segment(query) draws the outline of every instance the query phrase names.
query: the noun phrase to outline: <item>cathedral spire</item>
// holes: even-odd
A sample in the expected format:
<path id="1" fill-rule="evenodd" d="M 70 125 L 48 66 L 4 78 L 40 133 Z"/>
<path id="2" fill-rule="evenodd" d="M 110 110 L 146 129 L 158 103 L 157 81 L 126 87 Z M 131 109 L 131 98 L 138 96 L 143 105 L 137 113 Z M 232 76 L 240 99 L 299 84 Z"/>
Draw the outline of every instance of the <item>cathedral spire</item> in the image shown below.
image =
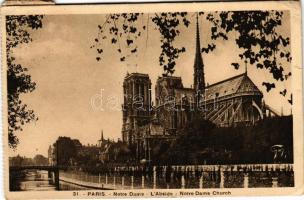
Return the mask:
<path id="1" fill-rule="evenodd" d="M 194 87 L 195 91 L 200 93 L 200 94 L 204 93 L 205 87 L 204 67 L 203 60 L 201 54 L 200 37 L 199 28 L 199 24 L 198 15 L 197 13 L 196 20 L 196 48 L 194 64 Z"/>
<path id="2" fill-rule="evenodd" d="M 196 16 L 196 54 L 197 52 L 200 56 L 200 37 L 199 28 L 199 24 L 198 13 Z"/>
<path id="3" fill-rule="evenodd" d="M 247 77 L 247 60 L 245 60 L 245 74 Z"/>
<path id="4" fill-rule="evenodd" d="M 104 141 L 103 130 L 101 130 L 101 141 Z"/>

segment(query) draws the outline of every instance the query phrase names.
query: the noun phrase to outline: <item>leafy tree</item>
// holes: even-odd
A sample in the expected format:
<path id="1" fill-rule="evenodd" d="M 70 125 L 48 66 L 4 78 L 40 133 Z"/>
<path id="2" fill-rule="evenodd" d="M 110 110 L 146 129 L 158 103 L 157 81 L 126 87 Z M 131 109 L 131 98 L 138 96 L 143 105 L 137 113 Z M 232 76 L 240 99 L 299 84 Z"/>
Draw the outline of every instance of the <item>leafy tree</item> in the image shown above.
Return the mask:
<path id="1" fill-rule="evenodd" d="M 272 145 L 283 145 L 287 156 L 283 162 L 289 163 L 293 163 L 293 148 L 292 125 L 292 116 L 287 117 L 267 118 L 258 122 L 255 126 L 221 127 L 217 127 L 210 122 L 206 121 L 201 117 L 197 117 L 184 128 L 178 136 L 176 140 L 171 143 L 165 151 L 161 151 L 153 157 L 159 158 L 161 163 L 169 162 L 169 164 L 203 164 L 204 159 L 209 164 L 231 164 L 254 163 L 273 163 L 273 153 L 271 149 Z"/>
<path id="2" fill-rule="evenodd" d="M 37 165 L 48 165 L 48 159 L 42 155 L 41 154 L 37 154 L 33 159 L 33 160 L 36 166 Z"/>
<path id="3" fill-rule="evenodd" d="M 107 15 L 105 21 L 102 25 L 98 25 L 99 32 L 97 38 L 95 38 L 95 44 L 90 47 L 92 48 L 96 48 L 97 54 L 96 60 L 101 61 L 101 56 L 104 51 L 102 45 L 104 40 L 110 40 L 111 44 L 117 45 L 117 51 L 121 54 L 120 61 L 125 61 L 127 57 L 138 52 L 137 39 L 143 35 L 146 35 L 146 40 L 148 40 L 149 27 L 149 23 L 153 22 L 155 25 L 155 29 L 157 29 L 161 35 L 160 39 L 161 45 L 161 53 L 159 57 L 159 63 L 164 69 L 164 76 L 171 75 L 174 73 L 174 68 L 176 64 L 175 60 L 179 57 L 179 54 L 185 52 L 185 47 L 177 47 L 173 44 L 175 39 L 180 33 L 177 26 L 183 25 L 188 28 L 190 21 L 186 17 L 188 12 L 176 12 L 172 13 L 168 13 L 156 13 L 152 16 L 148 15 L 147 16 L 142 13 L 133 13 L 111 14 Z M 146 24 L 139 23 L 145 19 Z M 107 38 L 109 34 L 111 37 Z M 148 32 L 145 34 L 142 32 Z M 123 47 L 127 48 L 122 49 Z"/>
<path id="4" fill-rule="evenodd" d="M 8 136 L 9 146 L 12 148 L 16 148 L 19 141 L 16 135 L 16 131 L 21 131 L 24 124 L 38 119 L 35 115 L 33 110 L 27 108 L 26 104 L 21 101 L 20 95 L 23 93 L 27 93 L 31 92 L 35 89 L 36 85 L 31 79 L 31 77 L 28 73 L 27 75 L 28 69 L 18 64 L 12 54 L 13 49 L 19 45 L 23 43 L 28 43 L 32 41 L 32 39 L 28 31 L 30 29 L 38 29 L 42 27 L 42 20 L 43 16 L 39 15 L 31 15 L 27 16 L 23 15 L 17 16 L 6 16 L 6 37 L 7 67 L 7 82 L 8 114 Z"/>
<path id="5" fill-rule="evenodd" d="M 212 23 L 211 32 L 211 39 L 215 40 L 221 38 L 225 40 L 229 39 L 229 33 L 234 33 L 235 41 L 236 45 L 243 51 L 239 56 L 246 64 L 249 63 L 256 66 L 257 69 L 266 69 L 273 77 L 274 81 L 285 81 L 291 76 L 291 72 L 284 69 L 284 62 L 292 62 L 291 54 L 289 49 L 290 39 L 289 37 L 285 37 L 277 31 L 278 27 L 282 25 L 283 11 L 270 11 L 233 11 L 209 13 L 205 18 Z M 275 88 L 275 83 L 263 82 L 262 85 L 266 87 L 267 91 L 269 91 L 273 88 Z M 232 64 L 237 70 L 240 66 L 238 62 L 232 63 Z M 287 88 L 279 93 L 284 96 L 287 94 Z M 292 104 L 292 100 L 290 99 L 290 103 Z"/>
<path id="6" fill-rule="evenodd" d="M 158 155 L 153 157 L 160 157 L 163 161 L 167 161 L 171 164 L 198 164 L 199 160 L 198 159 L 198 153 L 209 147 L 212 142 L 210 139 L 212 130 L 215 129 L 215 125 L 210 122 L 205 120 L 202 116 L 198 115 L 194 117 L 194 119 L 187 123 L 185 127 L 180 132 L 176 140 L 171 143 L 167 151 L 163 151 Z"/>
<path id="7" fill-rule="evenodd" d="M 67 137 L 59 137 L 54 145 L 55 159 L 55 161 L 58 165 L 63 166 L 68 166 L 71 164 L 71 160 L 75 160 L 77 156 L 79 148 L 80 147 L 79 144 L 81 145 L 79 141 L 77 140 L 72 140 L 71 138 Z"/>
<path id="8" fill-rule="evenodd" d="M 201 19 L 211 23 L 211 28 L 210 30 L 212 43 L 207 45 L 201 49 L 202 53 L 209 53 L 216 49 L 216 40 L 221 39 L 227 40 L 231 39 L 235 40 L 235 44 L 244 51 L 239 56 L 241 61 L 255 65 L 257 69 L 263 69 L 272 74 L 274 81 L 285 81 L 291 76 L 291 72 L 286 70 L 283 66 L 285 62 L 291 62 L 291 54 L 289 49 L 290 39 L 281 35 L 278 29 L 282 24 L 284 12 L 280 11 L 266 10 L 268 11 L 226 11 L 205 13 L 201 12 L 198 13 Z M 145 36 L 148 41 L 149 27 L 149 23 L 153 22 L 154 28 L 160 32 L 160 44 L 161 52 L 159 56 L 159 62 L 164 71 L 163 76 L 173 75 L 177 60 L 181 53 L 186 51 L 185 47 L 177 47 L 174 43 L 175 39 L 179 36 L 181 27 L 183 26 L 188 27 L 191 22 L 189 20 L 192 15 L 186 12 L 176 12 L 172 13 L 156 13 L 152 14 L 134 13 L 111 14 L 107 15 L 104 23 L 98 26 L 99 32 L 91 48 L 96 48 L 97 54 L 96 61 L 102 61 L 103 45 L 106 40 L 110 40 L 112 44 L 117 46 L 117 51 L 121 54 L 120 61 L 124 61 L 132 54 L 137 54 L 138 37 Z M 267 92 L 276 87 L 275 82 L 263 82 L 262 85 L 266 87 Z M 238 60 L 230 64 L 237 69 L 241 66 Z M 285 97 L 288 91 L 285 89 L 279 93 Z M 292 104 L 292 93 L 288 102 Z M 126 46 L 124 50 L 122 48 Z"/>
<path id="9" fill-rule="evenodd" d="M 127 163 L 129 161 L 135 159 L 133 158 L 135 154 L 131 154 L 131 150 L 129 148 L 124 142 L 120 141 L 117 142 L 112 144 L 110 151 L 110 158 L 113 162 L 120 163 Z"/>

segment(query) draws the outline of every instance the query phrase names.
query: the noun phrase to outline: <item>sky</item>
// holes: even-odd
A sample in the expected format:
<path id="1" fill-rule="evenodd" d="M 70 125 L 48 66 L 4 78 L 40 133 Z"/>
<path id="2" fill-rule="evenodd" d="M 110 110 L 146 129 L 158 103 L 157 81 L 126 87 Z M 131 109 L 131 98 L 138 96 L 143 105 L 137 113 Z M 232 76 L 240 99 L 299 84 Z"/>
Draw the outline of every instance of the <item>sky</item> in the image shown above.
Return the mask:
<path id="1" fill-rule="evenodd" d="M 155 81 L 163 72 L 158 62 L 160 51 L 160 36 L 151 21 L 148 25 L 148 36 L 146 32 L 137 42 L 139 52 L 136 56 L 130 57 L 124 62 L 120 62 L 120 56 L 114 46 L 109 43 L 103 43 L 104 52 L 100 62 L 96 61 L 96 50 L 91 48 L 98 33 L 98 25 L 103 24 L 106 19 L 105 15 L 78 15 L 48 15 L 43 18 L 43 29 L 29 31 L 33 40 L 30 44 L 19 45 L 13 52 L 17 62 L 28 69 L 33 81 L 37 84 L 36 88 L 32 93 L 21 95 L 22 100 L 34 111 L 40 120 L 25 125 L 22 131 L 17 133 L 20 143 L 15 151 L 10 150 L 10 156 L 19 155 L 31 157 L 39 153 L 46 156 L 49 145 L 53 144 L 59 136 L 65 136 L 77 139 L 84 145 L 97 143 L 102 129 L 105 138 L 116 139 L 121 138 L 122 113 L 119 109 L 122 101 L 117 100 L 113 107 L 113 97 L 122 99 L 122 82 L 127 72 L 137 72 L 149 74 L 152 84 L 152 93 L 154 93 Z M 238 71 L 232 67 L 231 63 L 240 61 L 238 55 L 241 51 L 235 44 L 235 33 L 231 33 L 229 41 L 216 40 L 217 48 L 211 53 L 202 55 L 205 68 L 205 78 L 207 83 L 211 84 L 244 72 L 244 63 Z M 190 13 L 191 25 L 187 28 L 182 28 L 180 35 L 174 43 L 178 46 L 183 46 L 187 49 L 179 58 L 177 62 L 175 76 L 181 76 L 185 87 L 189 87 L 193 82 L 193 68 L 195 45 L 195 14 Z M 262 85 L 262 81 L 273 80 L 268 71 L 258 69 L 254 66 L 248 65 L 248 75 L 264 94 L 265 102 L 280 113 L 282 109 L 284 114 L 290 114 L 291 108 L 286 99 L 278 93 L 283 88 L 291 88 L 290 81 L 282 83 L 276 82 L 277 89 L 271 90 L 268 94 Z M 210 43 L 210 24 L 200 18 L 200 30 L 201 46 L 203 47 Z M 282 35 L 290 37 L 289 14 L 285 12 L 282 26 L 278 30 Z M 285 70 L 290 71 L 290 63 L 284 63 Z M 102 92 L 103 102 L 97 101 Z M 124 53 L 125 47 L 121 46 Z M 143 17 L 147 20 L 147 14 Z M 146 20 L 138 23 L 145 23 Z"/>

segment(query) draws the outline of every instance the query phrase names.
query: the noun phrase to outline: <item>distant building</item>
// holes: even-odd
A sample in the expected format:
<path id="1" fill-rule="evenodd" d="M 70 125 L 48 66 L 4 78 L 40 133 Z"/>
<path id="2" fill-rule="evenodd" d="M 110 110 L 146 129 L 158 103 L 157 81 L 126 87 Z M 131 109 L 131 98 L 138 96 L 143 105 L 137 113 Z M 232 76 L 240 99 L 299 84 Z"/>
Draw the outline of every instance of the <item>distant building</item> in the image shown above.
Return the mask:
<path id="1" fill-rule="evenodd" d="M 109 140 L 105 140 L 103 134 L 103 129 L 102 131 L 100 140 L 98 140 L 99 157 L 99 160 L 102 162 L 106 162 L 110 160 L 110 151 L 109 151 L 110 149 L 113 144 L 113 142 L 112 142 L 108 139 Z"/>
<path id="2" fill-rule="evenodd" d="M 20 156 L 18 153 L 18 155 L 13 157 L 9 157 L 9 166 L 25 166 L 34 165 L 34 162 L 32 158 L 28 158 L 23 156 Z"/>
<path id="3" fill-rule="evenodd" d="M 196 51 L 194 59 L 194 65 L 193 88 L 188 88 L 184 87 L 181 77 L 167 76 L 157 78 L 155 89 L 155 105 L 152 107 L 151 94 L 151 81 L 148 74 L 135 73 L 127 74 L 124 79 L 123 86 L 124 99 L 123 108 L 123 116 L 122 135 L 123 141 L 129 145 L 135 145 L 137 149 L 137 159 L 150 159 L 151 147 L 160 140 L 174 140 L 179 132 L 185 125 L 189 121 L 198 113 L 206 119 L 214 123 L 218 126 L 225 127 L 243 125 L 251 125 L 267 116 L 267 113 L 278 115 L 270 107 L 265 105 L 263 99 L 263 94 L 253 82 L 246 72 L 210 85 L 205 84 L 204 64 L 201 54 L 199 31 L 199 26 L 197 22 L 196 41 Z"/>
<path id="4" fill-rule="evenodd" d="M 98 140 L 99 157 L 99 161 L 103 163 L 109 162 L 116 163 L 123 163 L 127 160 L 129 160 L 130 154 L 130 150 L 127 145 L 120 140 L 118 138 L 118 141 L 116 143 L 113 139 L 112 141 L 109 139 L 104 139 L 103 132 L 102 130 L 100 140 Z"/>
<path id="5" fill-rule="evenodd" d="M 51 165 L 55 165 L 55 155 L 54 148 L 51 144 L 48 149 L 48 164 Z"/>

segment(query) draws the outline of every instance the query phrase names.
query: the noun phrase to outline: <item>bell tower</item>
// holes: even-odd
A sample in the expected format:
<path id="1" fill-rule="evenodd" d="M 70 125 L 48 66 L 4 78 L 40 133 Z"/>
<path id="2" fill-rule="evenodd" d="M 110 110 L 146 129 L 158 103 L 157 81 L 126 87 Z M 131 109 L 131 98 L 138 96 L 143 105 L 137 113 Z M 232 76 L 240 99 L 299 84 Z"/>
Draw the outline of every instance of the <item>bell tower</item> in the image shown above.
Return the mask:
<path id="1" fill-rule="evenodd" d="M 125 78 L 123 83 L 124 101 L 122 107 L 123 117 L 122 136 L 123 142 L 126 142 L 128 144 L 134 144 L 139 137 L 138 132 L 139 134 L 138 128 L 148 123 L 150 118 L 151 106 L 151 82 L 147 74 L 135 73 L 130 73 L 132 74 L 127 74 Z"/>

